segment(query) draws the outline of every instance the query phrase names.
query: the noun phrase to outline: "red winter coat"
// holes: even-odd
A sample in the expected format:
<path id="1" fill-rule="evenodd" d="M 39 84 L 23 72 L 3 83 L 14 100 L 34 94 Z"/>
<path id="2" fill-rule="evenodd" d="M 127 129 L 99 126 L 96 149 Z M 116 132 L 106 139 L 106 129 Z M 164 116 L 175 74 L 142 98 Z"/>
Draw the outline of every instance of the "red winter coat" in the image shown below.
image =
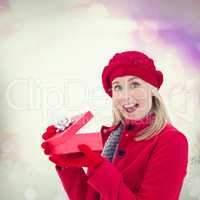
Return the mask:
<path id="1" fill-rule="evenodd" d="M 64 188 L 70 200 L 152 200 L 178 200 L 180 194 L 184 179 L 187 173 L 188 153 L 188 145 L 187 138 L 171 124 L 168 123 L 161 131 L 160 133 L 149 140 L 137 142 L 133 140 L 133 136 L 140 130 L 147 126 L 142 124 L 135 126 L 134 130 L 122 130 L 118 148 L 112 163 L 107 159 L 98 167 L 94 170 L 85 172 L 82 168 L 70 167 L 60 170 L 56 165 L 55 167 Z M 109 135 L 117 126 L 102 126 L 100 131 L 104 145 Z"/>

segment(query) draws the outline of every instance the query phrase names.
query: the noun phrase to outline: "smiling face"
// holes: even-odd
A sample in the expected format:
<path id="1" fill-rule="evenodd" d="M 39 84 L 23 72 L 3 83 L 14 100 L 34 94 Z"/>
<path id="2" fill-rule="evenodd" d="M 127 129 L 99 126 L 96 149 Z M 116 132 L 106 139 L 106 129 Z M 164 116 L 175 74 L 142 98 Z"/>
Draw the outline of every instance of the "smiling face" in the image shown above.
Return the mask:
<path id="1" fill-rule="evenodd" d="M 147 82 L 146 82 L 138 77 L 134 76 L 121 76 L 123 77 L 118 77 L 113 80 L 112 83 L 112 98 L 114 106 L 120 111 L 125 118 L 130 119 L 138 120 L 143 118 L 151 109 L 152 105 L 152 93 L 148 86 Z"/>

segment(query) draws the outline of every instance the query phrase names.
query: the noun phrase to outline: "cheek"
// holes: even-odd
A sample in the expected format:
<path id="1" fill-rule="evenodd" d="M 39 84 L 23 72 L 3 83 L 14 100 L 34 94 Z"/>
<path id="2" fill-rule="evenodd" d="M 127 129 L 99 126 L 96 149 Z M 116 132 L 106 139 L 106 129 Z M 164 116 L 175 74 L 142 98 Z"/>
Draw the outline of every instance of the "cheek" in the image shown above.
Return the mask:
<path id="1" fill-rule="evenodd" d="M 145 111 L 149 109 L 150 109 L 151 105 L 149 101 L 143 99 L 139 101 L 139 106 L 140 104 L 139 109 L 140 110 Z"/>
<path id="2" fill-rule="evenodd" d="M 113 104 L 119 108 L 122 104 L 122 99 L 120 98 L 113 98 Z"/>
<path id="3" fill-rule="evenodd" d="M 135 89 L 133 93 L 132 94 L 132 95 L 135 99 L 143 101 L 147 99 L 148 99 L 149 94 L 148 93 L 144 88 L 139 88 Z"/>
<path id="4" fill-rule="evenodd" d="M 136 99 L 136 100 L 139 104 L 140 105 L 140 109 L 146 109 L 150 107 L 151 105 L 151 93 L 150 93 L 146 90 L 142 88 L 137 88 L 139 89 L 135 89 L 135 91 L 133 93 L 132 98 Z"/>

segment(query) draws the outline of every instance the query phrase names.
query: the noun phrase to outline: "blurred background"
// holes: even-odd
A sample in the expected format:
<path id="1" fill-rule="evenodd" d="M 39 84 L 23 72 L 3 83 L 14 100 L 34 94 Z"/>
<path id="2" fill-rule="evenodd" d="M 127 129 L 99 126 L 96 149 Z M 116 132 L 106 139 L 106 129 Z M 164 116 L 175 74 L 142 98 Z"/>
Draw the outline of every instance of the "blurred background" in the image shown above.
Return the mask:
<path id="1" fill-rule="evenodd" d="M 200 11 L 200 1 L 194 0 L 176 0 L 172 1 L 158 0 L 77 0 L 0 0 L 0 72 L 1 76 L 0 83 L 0 107 L 1 111 L 0 130 L 0 192 L 2 200 L 39 200 L 43 199 L 52 200 L 63 200 L 67 198 L 53 165 L 44 154 L 40 146 L 42 141 L 41 137 L 47 126 L 66 116 L 72 116 L 90 110 L 94 114 L 94 118 L 81 131 L 99 131 L 102 125 L 111 125 L 112 118 L 111 109 L 111 100 L 104 92 L 101 83 L 101 74 L 104 67 L 115 53 L 127 50 L 141 50 L 155 60 L 156 66 L 164 73 L 164 82 L 159 91 L 164 99 L 171 119 L 176 127 L 185 134 L 189 142 L 189 158 L 188 171 L 181 194 L 181 200 L 200 200 L 200 90 L 200 29 L 199 25 Z"/>

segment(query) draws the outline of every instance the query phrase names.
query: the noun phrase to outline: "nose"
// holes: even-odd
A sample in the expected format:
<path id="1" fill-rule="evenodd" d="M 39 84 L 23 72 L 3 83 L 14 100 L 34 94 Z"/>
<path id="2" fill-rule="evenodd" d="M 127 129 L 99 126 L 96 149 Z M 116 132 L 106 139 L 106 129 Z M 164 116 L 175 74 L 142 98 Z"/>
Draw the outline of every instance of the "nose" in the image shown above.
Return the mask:
<path id="1" fill-rule="evenodd" d="M 123 97 L 125 101 L 127 101 L 131 100 L 131 91 L 130 93 L 129 89 L 125 89 L 123 93 Z"/>

